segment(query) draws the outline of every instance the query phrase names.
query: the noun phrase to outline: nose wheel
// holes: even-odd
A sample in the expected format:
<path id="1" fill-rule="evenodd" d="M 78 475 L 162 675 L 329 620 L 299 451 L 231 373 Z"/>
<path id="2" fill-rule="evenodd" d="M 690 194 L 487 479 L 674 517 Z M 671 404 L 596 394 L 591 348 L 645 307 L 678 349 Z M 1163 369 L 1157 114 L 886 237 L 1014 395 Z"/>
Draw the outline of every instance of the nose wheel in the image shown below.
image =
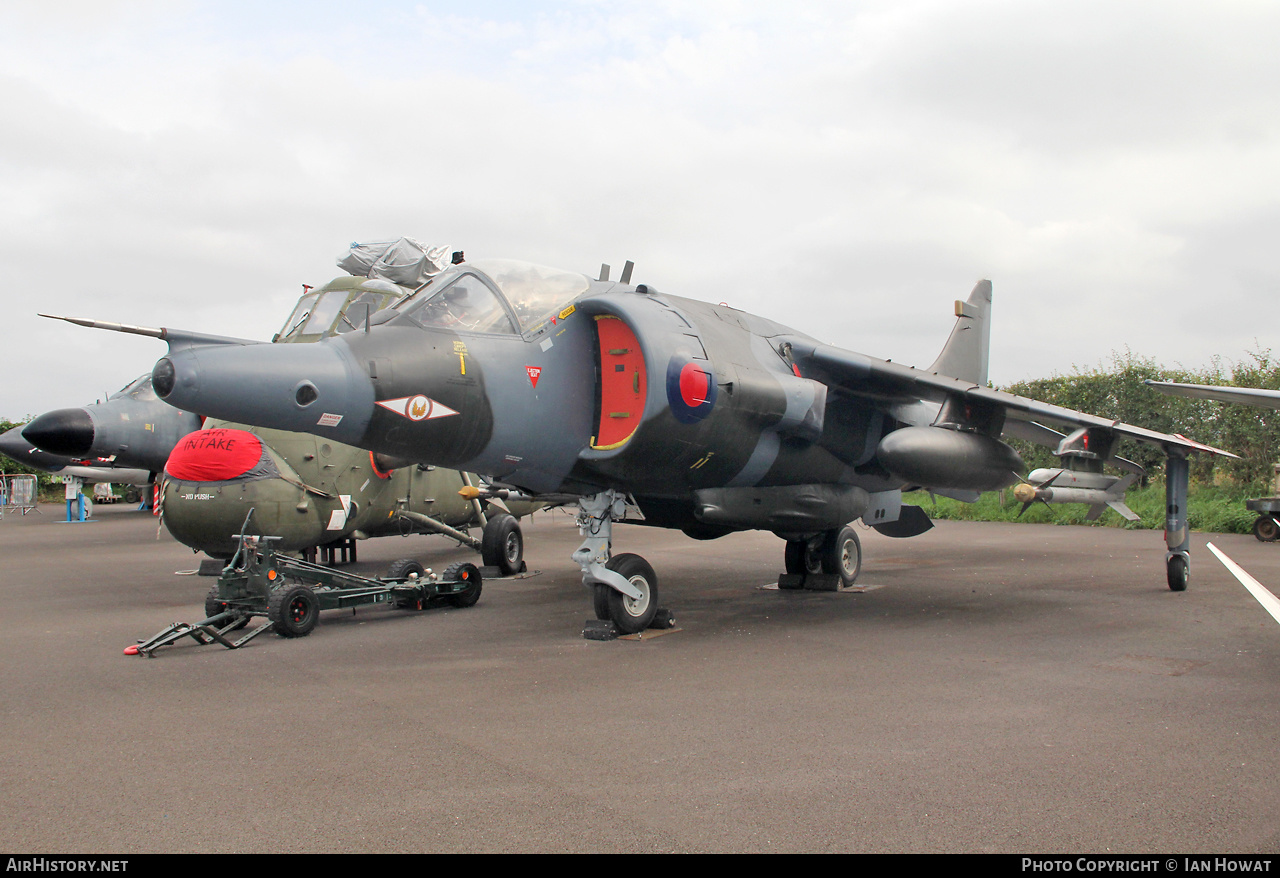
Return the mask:
<path id="1" fill-rule="evenodd" d="M 626 513 L 625 495 L 612 491 L 582 498 L 579 502 L 578 527 L 585 540 L 572 555 L 583 571 L 583 583 L 591 590 L 593 611 L 597 620 L 611 623 L 618 634 L 636 634 L 654 625 L 660 613 L 658 579 L 651 565 L 640 556 L 628 553 L 611 556 L 612 521 L 622 519 Z M 662 619 L 667 622 L 671 615 L 663 611 Z"/>
<path id="2" fill-rule="evenodd" d="M 615 590 L 607 585 L 595 585 L 593 591 L 593 605 L 597 618 L 612 621 L 619 631 L 626 634 L 637 633 L 649 627 L 656 615 L 658 608 L 658 584 L 656 574 L 646 560 L 636 554 L 621 554 L 610 559 L 606 568 L 621 576 L 640 593 L 639 597 L 632 597 Z"/>

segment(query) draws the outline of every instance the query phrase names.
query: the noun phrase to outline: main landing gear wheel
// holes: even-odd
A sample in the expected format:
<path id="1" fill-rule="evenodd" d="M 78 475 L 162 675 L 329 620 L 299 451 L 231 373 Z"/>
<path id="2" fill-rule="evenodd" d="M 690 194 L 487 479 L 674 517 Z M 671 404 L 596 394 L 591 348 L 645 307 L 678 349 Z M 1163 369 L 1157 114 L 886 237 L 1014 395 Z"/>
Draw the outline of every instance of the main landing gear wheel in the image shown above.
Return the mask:
<path id="1" fill-rule="evenodd" d="M 598 617 L 603 603 L 607 611 L 607 617 L 623 634 L 633 634 L 644 630 L 652 623 L 658 608 L 658 581 L 652 567 L 640 556 L 633 554 L 622 554 L 612 557 L 605 567 L 622 576 L 641 592 L 641 598 L 633 599 L 605 585 L 594 585 L 593 603 Z"/>
<path id="2" fill-rule="evenodd" d="M 476 566 L 468 562 L 456 562 L 445 569 L 441 578 L 445 581 L 461 581 L 467 583 L 467 587 L 463 591 L 448 595 L 447 600 L 456 607 L 465 608 L 473 606 L 480 599 L 482 588 L 481 573 Z"/>
<path id="3" fill-rule="evenodd" d="M 1189 564 L 1187 558 L 1181 555 L 1171 555 L 1167 561 L 1167 580 L 1170 590 L 1177 592 L 1186 591 L 1189 579 Z"/>
<path id="4" fill-rule="evenodd" d="M 300 584 L 290 585 L 286 583 L 272 591 L 268 607 L 268 618 L 274 625 L 275 632 L 281 637 L 290 638 L 304 637 L 314 629 L 318 621 L 319 601 L 310 587 Z"/>
<path id="5" fill-rule="evenodd" d="M 503 576 L 510 576 L 521 572 L 523 553 L 523 538 L 518 522 L 511 514 L 502 513 L 489 519 L 483 533 L 481 554 L 484 565 L 498 568 Z"/>
<path id="6" fill-rule="evenodd" d="M 1277 524 L 1274 518 L 1269 515 L 1264 515 L 1257 518 L 1253 526 L 1253 534 L 1259 541 L 1268 542 L 1273 542 L 1280 538 L 1280 525 Z"/>
<path id="7" fill-rule="evenodd" d="M 812 545 L 812 540 L 788 540 L 785 546 L 784 557 L 785 569 L 788 574 L 804 575 L 822 573 L 822 560 L 819 548 Z"/>
<path id="8" fill-rule="evenodd" d="M 838 530 L 827 531 L 820 550 L 820 560 L 823 573 L 840 575 L 842 587 L 848 587 L 853 585 L 860 571 L 861 559 L 861 551 L 860 540 L 852 527 L 846 525 Z"/>

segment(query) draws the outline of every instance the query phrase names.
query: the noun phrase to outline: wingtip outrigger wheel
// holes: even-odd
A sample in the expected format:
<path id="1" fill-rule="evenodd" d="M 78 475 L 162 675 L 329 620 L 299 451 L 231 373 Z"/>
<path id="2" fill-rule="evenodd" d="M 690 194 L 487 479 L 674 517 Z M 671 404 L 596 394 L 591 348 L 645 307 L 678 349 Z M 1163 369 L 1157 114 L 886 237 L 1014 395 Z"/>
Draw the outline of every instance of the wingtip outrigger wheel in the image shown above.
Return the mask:
<path id="1" fill-rule="evenodd" d="M 1189 555 L 1190 541 L 1186 507 L 1189 487 L 1189 464 L 1186 457 L 1175 453 L 1170 449 L 1166 469 L 1166 510 L 1165 537 L 1168 550 L 1166 557 L 1166 571 L 1168 588 L 1176 592 L 1186 591 L 1189 580 Z"/>
<path id="2" fill-rule="evenodd" d="M 1189 555 L 1184 552 L 1176 553 L 1171 551 L 1166 557 L 1166 570 L 1168 587 L 1175 592 L 1185 591 L 1189 581 Z"/>

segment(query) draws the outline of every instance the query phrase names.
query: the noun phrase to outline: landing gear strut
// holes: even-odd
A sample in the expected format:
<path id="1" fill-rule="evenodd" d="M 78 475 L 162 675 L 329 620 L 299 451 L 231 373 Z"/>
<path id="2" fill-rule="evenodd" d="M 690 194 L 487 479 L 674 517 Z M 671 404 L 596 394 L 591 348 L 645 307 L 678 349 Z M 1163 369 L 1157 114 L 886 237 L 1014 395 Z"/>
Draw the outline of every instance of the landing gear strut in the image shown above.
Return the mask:
<path id="1" fill-rule="evenodd" d="M 594 613 L 598 619 L 611 621 L 620 633 L 630 634 L 642 631 L 653 623 L 658 611 L 658 580 L 651 566 L 639 555 L 625 554 L 611 557 L 612 522 L 625 517 L 626 501 L 624 494 L 611 490 L 579 499 L 577 522 L 584 541 L 571 557 L 582 568 L 584 584 L 592 591 Z"/>
<path id="2" fill-rule="evenodd" d="M 1166 562 L 1167 583 L 1170 590 L 1178 592 L 1186 590 L 1189 579 L 1189 556 L 1190 540 L 1187 516 L 1187 504 L 1189 480 L 1189 465 L 1187 459 L 1170 451 L 1167 461 L 1166 476 L 1166 513 L 1165 534 L 1167 547 Z"/>

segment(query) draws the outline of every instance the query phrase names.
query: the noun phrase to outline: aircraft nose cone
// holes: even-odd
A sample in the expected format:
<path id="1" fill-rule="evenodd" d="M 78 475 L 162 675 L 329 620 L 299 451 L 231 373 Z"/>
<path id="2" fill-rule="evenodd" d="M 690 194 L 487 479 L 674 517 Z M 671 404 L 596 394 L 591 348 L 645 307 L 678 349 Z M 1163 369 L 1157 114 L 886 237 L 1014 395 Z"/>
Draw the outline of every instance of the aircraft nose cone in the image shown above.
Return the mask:
<path id="1" fill-rule="evenodd" d="M 309 344 L 208 345 L 174 351 L 157 363 L 152 374 L 154 390 L 170 405 L 208 417 L 258 426 L 297 432 L 313 432 L 349 444 L 357 444 L 372 413 L 374 398 L 373 384 L 340 340 Z"/>
<path id="2" fill-rule="evenodd" d="M 40 449 L 50 453 L 74 457 L 85 457 L 91 452 L 94 439 L 94 422 L 85 408 L 66 408 L 45 413 L 32 420 L 22 431 L 22 437 Z"/>
<path id="3" fill-rule="evenodd" d="M 23 426 L 16 426 L 0 434 L 0 453 L 20 462 L 24 462 L 27 454 L 31 449 L 31 444 L 22 437 Z"/>

